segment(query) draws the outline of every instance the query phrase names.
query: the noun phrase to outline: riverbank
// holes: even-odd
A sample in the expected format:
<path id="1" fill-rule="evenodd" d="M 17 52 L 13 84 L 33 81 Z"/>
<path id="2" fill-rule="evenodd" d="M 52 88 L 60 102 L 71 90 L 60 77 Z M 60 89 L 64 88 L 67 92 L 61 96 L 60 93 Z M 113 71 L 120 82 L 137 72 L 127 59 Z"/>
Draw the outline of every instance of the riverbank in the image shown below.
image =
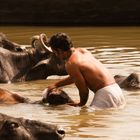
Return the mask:
<path id="1" fill-rule="evenodd" d="M 68 0 L 62 1 L 64 0 L 46 0 L 42 1 L 36 0 L 1 0 L 0 17 L 0 24 L 7 25 L 5 24 L 32 25 L 140 25 L 140 1 L 134 0 L 123 0 L 119 1 L 113 0 L 78 0 L 74 1 Z"/>

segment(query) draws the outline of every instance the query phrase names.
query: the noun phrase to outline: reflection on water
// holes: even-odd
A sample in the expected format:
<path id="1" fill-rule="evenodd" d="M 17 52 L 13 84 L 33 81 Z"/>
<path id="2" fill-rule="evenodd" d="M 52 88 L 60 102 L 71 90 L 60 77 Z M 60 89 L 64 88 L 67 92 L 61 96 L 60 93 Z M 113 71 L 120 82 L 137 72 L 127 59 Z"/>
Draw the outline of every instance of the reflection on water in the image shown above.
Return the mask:
<path id="1" fill-rule="evenodd" d="M 119 73 L 120 74 L 127 75 L 132 72 L 136 72 L 139 73 L 140 71 L 140 69 L 137 68 L 140 66 L 140 60 L 139 62 L 140 57 L 140 53 L 139 55 L 140 50 L 137 48 L 131 47 L 125 48 L 127 47 L 117 48 L 110 47 L 106 47 L 104 48 L 94 48 L 93 55 L 96 52 L 95 56 L 100 60 L 111 70 L 114 75 Z"/>
<path id="2" fill-rule="evenodd" d="M 127 104 L 125 108 L 121 110 L 95 110 L 88 106 L 93 98 L 93 94 L 91 91 L 89 100 L 86 107 L 73 107 L 65 105 L 53 107 L 53 106 L 43 105 L 19 104 L 7 106 L 8 105 L 0 105 L 0 112 L 14 116 L 18 117 L 22 117 L 39 120 L 56 124 L 63 126 L 66 130 L 66 136 L 65 140 L 86 140 L 84 139 L 92 140 L 96 139 L 103 140 L 135 140 L 139 139 L 140 135 L 139 125 L 140 125 L 140 91 L 127 91 L 123 90 L 126 98 Z M 109 68 L 110 71 L 113 75 L 118 74 L 127 75 L 133 72 L 140 73 L 140 48 L 139 50 L 140 42 L 140 27 L 16 27 L 18 26 L 10 27 L 0 27 L 1 32 L 3 32 L 12 40 L 21 44 L 29 44 L 31 35 L 39 34 L 43 32 L 50 36 L 57 32 L 65 32 L 69 34 L 72 38 L 74 45 L 78 47 L 87 47 L 87 49 L 91 51 L 93 55 L 103 62 L 105 66 Z M 43 80 L 28 82 L 8 84 L 0 84 L 0 87 L 13 91 L 31 99 L 32 100 L 37 100 L 41 99 L 42 91 L 51 83 L 61 78 L 57 76 L 52 76 L 47 80 Z M 79 99 L 78 95 L 77 90 L 73 84 L 64 88 L 75 101 Z"/>

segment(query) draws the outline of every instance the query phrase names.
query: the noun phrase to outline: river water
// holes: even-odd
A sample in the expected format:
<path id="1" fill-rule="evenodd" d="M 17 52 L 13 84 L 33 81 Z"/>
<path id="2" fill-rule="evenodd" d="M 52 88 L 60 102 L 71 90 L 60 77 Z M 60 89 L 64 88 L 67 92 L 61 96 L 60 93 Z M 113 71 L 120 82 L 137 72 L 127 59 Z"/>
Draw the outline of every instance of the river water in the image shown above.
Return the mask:
<path id="1" fill-rule="evenodd" d="M 23 117 L 31 119 L 41 120 L 41 121 L 59 125 L 63 127 L 66 131 L 66 135 L 65 140 L 128 140 L 140 140 L 140 128 L 139 130 L 140 122 L 140 91 L 129 91 L 123 90 L 127 103 L 124 109 L 112 110 L 102 110 L 98 111 L 88 107 L 93 97 L 93 93 L 90 91 L 90 97 L 85 107 L 73 107 L 65 105 L 53 107 L 47 105 L 43 106 L 39 105 L 22 104 L 10 105 L 11 106 L 4 105 L 0 105 L 0 112 L 17 117 Z M 126 76 L 133 72 L 140 73 L 140 27 L 60 27 L 30 26 L 23 27 L 25 26 L 1 26 L 0 31 L 6 34 L 9 39 L 15 42 L 22 44 L 30 44 L 30 40 L 31 36 L 42 33 L 46 33 L 49 37 L 50 36 L 58 32 L 65 32 L 70 35 L 73 41 L 75 47 L 87 47 L 92 53 L 96 57 L 108 68 L 113 75 L 117 74 L 121 74 Z M 62 77 L 55 76 L 51 76 L 46 80 L 42 80 L 26 82 L 19 83 L 5 84 L 0 84 L 0 88 L 1 87 L 20 94 L 33 100 L 41 99 L 42 91 L 51 83 L 56 81 Z M 78 92 L 74 85 L 64 87 L 64 88 L 74 100 L 79 100 Z"/>

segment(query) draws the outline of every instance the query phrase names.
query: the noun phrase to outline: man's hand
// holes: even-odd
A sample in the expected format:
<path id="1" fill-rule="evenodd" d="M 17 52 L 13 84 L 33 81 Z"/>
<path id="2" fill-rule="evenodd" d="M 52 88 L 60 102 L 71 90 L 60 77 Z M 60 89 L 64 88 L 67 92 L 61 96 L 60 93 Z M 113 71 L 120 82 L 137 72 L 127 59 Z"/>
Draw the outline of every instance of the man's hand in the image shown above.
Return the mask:
<path id="1" fill-rule="evenodd" d="M 47 87 L 47 91 L 48 93 L 52 91 L 53 89 L 58 88 L 54 85 L 51 85 Z"/>
<path id="2" fill-rule="evenodd" d="M 67 103 L 67 105 L 68 105 L 76 107 L 81 106 L 80 103 L 76 102 L 72 103 Z"/>
<path id="3" fill-rule="evenodd" d="M 50 92 L 53 92 L 51 91 L 57 87 L 55 85 L 51 85 L 49 86 L 45 89 L 44 90 L 42 93 L 43 94 L 43 98 L 42 101 L 45 102 L 46 102 L 48 96 Z"/>

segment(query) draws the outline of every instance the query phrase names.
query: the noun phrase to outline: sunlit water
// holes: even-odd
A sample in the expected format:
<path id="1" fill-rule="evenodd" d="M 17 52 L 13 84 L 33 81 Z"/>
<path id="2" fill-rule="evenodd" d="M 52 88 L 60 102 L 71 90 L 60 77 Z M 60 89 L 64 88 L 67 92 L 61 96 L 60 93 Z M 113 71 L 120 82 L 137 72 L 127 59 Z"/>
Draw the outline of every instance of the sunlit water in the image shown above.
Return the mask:
<path id="1" fill-rule="evenodd" d="M 126 98 L 127 104 L 124 109 L 114 110 L 107 110 L 95 111 L 94 109 L 89 107 L 89 105 L 93 97 L 93 93 L 90 91 L 90 97 L 86 107 L 73 107 L 65 105 L 53 107 L 46 105 L 43 106 L 39 105 L 23 104 L 9 105 L 11 106 L 3 105 L 0 106 L 0 112 L 17 117 L 22 117 L 39 120 L 62 126 L 66 131 L 66 135 L 65 140 L 86 140 L 84 139 L 93 140 L 140 140 L 140 128 L 139 130 L 140 123 L 140 91 L 128 91 L 122 90 Z M 87 47 L 91 51 L 94 56 L 103 62 L 105 66 L 109 69 L 112 75 L 118 74 L 127 75 L 133 72 L 140 73 L 140 27 L 20 27 L 14 26 L 16 27 L 0 27 L 0 31 L 6 34 L 9 39 L 15 42 L 22 44 L 29 44 L 31 36 L 36 34 L 45 33 L 49 36 L 57 32 L 65 32 L 71 36 L 75 47 Z M 41 99 L 42 95 L 42 91 L 51 83 L 63 77 L 53 76 L 46 80 L 42 80 L 36 81 L 19 83 L 7 84 L 0 84 L 0 88 L 1 87 L 20 94 L 33 100 Z M 74 100 L 79 100 L 78 92 L 74 85 L 71 85 L 64 88 Z"/>

